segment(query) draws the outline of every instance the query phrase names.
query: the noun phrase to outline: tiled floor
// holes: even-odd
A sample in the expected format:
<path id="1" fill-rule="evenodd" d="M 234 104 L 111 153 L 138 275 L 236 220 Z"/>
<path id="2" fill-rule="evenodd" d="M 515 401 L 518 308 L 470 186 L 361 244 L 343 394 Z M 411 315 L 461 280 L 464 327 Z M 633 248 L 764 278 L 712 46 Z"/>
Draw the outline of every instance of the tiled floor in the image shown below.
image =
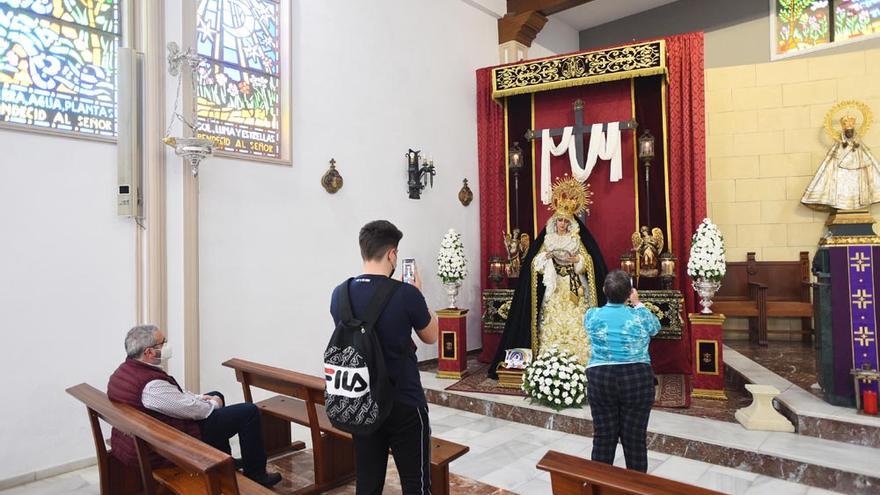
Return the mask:
<path id="1" fill-rule="evenodd" d="M 551 494 L 549 475 L 536 469 L 535 465 L 547 450 L 553 450 L 588 458 L 593 444 L 589 437 L 568 434 L 439 406 L 430 406 L 430 416 L 433 435 L 470 446 L 470 452 L 450 465 L 454 474 L 523 495 Z M 837 493 L 755 474 L 656 452 L 649 452 L 649 472 L 658 476 L 685 482 L 731 494 L 814 495 Z M 4 495 L 98 494 L 97 470 L 93 467 L 24 485 L 0 492 Z M 624 466 L 622 452 L 619 448 L 615 465 Z"/>

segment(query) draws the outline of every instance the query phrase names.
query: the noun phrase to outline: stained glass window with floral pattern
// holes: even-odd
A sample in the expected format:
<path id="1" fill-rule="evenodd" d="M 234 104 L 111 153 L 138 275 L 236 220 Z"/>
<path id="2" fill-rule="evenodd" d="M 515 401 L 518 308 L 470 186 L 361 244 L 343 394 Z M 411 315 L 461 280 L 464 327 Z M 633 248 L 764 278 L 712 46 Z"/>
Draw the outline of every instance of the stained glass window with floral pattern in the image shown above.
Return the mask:
<path id="1" fill-rule="evenodd" d="M 774 58 L 782 57 L 833 45 L 880 33 L 880 0 L 775 0 L 772 15 L 774 30 L 774 43 L 773 54 Z"/>
<path id="2" fill-rule="evenodd" d="M 118 0 L 0 0 L 0 122 L 109 138 L 116 137 L 116 88 L 117 50 L 120 33 Z"/>
<path id="3" fill-rule="evenodd" d="M 198 0 L 197 52 L 207 60 L 206 68 L 201 72 L 198 87 L 198 136 L 213 139 L 217 150 L 262 157 L 281 158 L 280 100 L 281 90 L 280 67 L 280 40 L 279 25 L 281 17 L 281 8 L 277 0 Z"/>
<path id="4" fill-rule="evenodd" d="M 862 36 L 880 33 L 880 0 L 839 0 L 834 2 L 834 40 L 838 41 L 857 38 Z"/>

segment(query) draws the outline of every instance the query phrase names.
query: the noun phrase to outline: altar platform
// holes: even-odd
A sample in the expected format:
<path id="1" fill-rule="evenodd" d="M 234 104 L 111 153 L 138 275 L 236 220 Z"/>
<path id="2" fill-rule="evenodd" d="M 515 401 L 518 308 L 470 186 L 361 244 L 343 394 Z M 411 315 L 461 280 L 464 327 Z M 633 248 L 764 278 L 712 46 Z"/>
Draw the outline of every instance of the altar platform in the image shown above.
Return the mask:
<path id="1" fill-rule="evenodd" d="M 727 402 L 695 398 L 691 409 L 655 408 L 652 412 L 648 428 L 648 449 L 652 451 L 848 494 L 875 494 L 880 488 L 880 418 L 859 415 L 852 409 L 831 406 L 801 387 L 730 347 L 725 346 Z M 456 390 L 457 381 L 437 378 L 427 365 L 422 370 L 422 381 L 430 403 L 564 433 L 592 437 L 592 420 L 589 407 L 559 411 L 533 404 L 526 398 L 516 395 Z M 774 385 L 782 392 L 779 397 L 782 412 L 795 423 L 796 433 L 750 431 L 745 429 L 732 418 L 735 410 L 751 403 L 743 387 L 746 382 Z M 474 359 L 469 360 L 469 373 L 484 372 L 485 366 Z"/>

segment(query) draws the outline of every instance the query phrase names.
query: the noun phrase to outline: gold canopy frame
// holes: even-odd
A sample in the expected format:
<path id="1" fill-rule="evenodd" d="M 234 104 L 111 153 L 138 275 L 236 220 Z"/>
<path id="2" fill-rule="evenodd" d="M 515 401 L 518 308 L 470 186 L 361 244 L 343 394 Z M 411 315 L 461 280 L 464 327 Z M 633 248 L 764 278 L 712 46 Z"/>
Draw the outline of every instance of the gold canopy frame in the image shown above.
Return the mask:
<path id="1" fill-rule="evenodd" d="M 665 39 L 621 46 L 600 50 L 572 54 L 536 61 L 527 61 L 492 69 L 493 98 L 529 93 L 637 77 L 667 74 Z"/>

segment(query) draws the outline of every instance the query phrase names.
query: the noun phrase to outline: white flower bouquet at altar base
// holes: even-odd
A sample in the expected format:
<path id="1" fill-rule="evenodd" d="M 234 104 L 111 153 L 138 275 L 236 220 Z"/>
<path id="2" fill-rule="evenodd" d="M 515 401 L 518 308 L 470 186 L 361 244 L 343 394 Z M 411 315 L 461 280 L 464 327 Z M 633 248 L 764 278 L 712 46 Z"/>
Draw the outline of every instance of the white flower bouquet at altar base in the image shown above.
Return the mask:
<path id="1" fill-rule="evenodd" d="M 467 260 L 464 255 L 464 249 L 461 240 L 461 235 L 453 229 L 449 229 L 442 239 L 440 249 L 437 260 L 437 275 L 441 280 L 446 290 L 449 301 L 449 308 L 456 308 L 455 300 L 462 281 L 467 275 Z"/>
<path id="2" fill-rule="evenodd" d="M 586 403 L 586 369 L 584 365 L 579 364 L 574 356 L 565 350 L 560 350 L 554 346 L 545 351 L 527 366 L 524 372 L 522 389 L 533 401 L 556 410 L 580 407 Z"/>
<path id="3" fill-rule="evenodd" d="M 437 273 L 444 284 L 459 282 L 467 276 L 467 261 L 464 255 L 463 245 L 461 241 L 461 235 L 453 229 L 449 229 L 442 239 L 440 249 L 437 260 Z"/>
<path id="4" fill-rule="evenodd" d="M 702 280 L 714 282 L 720 282 L 726 272 L 726 262 L 723 238 L 718 228 L 709 218 L 705 218 L 699 226 L 693 237 L 687 268 L 688 275 L 695 280 Z"/>

